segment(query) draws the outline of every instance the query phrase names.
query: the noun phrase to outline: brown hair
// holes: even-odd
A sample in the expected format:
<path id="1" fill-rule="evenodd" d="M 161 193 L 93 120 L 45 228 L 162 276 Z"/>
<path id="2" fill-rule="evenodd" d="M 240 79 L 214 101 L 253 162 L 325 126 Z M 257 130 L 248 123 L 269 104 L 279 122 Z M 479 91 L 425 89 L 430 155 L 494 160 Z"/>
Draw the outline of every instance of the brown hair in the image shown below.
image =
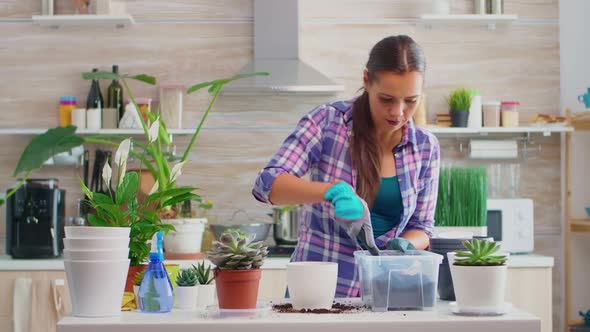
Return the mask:
<path id="1" fill-rule="evenodd" d="M 357 184 L 356 189 L 359 196 L 365 200 L 369 206 L 373 205 L 381 181 L 380 176 L 380 163 L 381 153 L 376 140 L 373 121 L 371 116 L 368 93 L 364 91 L 362 95 L 355 100 L 353 107 L 353 134 L 351 141 L 353 169 L 357 170 Z M 411 72 L 417 72 L 424 73 L 426 64 L 424 55 L 418 44 L 408 36 L 401 35 L 387 37 L 378 42 L 372 49 L 366 67 L 370 84 L 374 81 L 378 72 L 385 71 L 400 74 Z"/>

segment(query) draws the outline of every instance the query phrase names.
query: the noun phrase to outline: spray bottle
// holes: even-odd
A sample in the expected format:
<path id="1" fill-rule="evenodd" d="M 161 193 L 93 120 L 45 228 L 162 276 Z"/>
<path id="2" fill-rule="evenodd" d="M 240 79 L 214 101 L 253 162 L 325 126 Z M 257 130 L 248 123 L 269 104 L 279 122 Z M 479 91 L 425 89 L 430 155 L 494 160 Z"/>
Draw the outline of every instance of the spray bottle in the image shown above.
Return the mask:
<path id="1" fill-rule="evenodd" d="M 140 310 L 143 312 L 160 313 L 170 312 L 173 306 L 174 300 L 173 288 L 171 282 L 163 264 L 164 258 L 162 246 L 163 236 L 161 231 L 154 235 L 151 244 L 150 261 L 139 289 L 138 294 Z"/>

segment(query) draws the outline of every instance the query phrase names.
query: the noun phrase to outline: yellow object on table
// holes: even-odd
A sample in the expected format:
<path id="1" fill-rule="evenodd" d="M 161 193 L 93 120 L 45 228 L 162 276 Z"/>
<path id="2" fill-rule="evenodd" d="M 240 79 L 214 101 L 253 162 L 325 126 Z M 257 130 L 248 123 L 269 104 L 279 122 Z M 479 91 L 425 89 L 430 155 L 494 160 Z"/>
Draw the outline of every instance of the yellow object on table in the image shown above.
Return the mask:
<path id="1" fill-rule="evenodd" d="M 135 296 L 133 292 L 125 292 L 123 297 L 121 311 L 131 311 L 137 309 L 137 306 L 135 300 Z"/>

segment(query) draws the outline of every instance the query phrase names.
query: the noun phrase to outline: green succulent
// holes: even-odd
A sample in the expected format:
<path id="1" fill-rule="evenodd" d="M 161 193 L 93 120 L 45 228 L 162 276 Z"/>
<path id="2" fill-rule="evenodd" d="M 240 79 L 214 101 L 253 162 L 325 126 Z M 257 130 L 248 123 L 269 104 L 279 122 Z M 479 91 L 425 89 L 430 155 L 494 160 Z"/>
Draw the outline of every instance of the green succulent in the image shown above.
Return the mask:
<path id="1" fill-rule="evenodd" d="M 142 282 L 145 272 L 145 270 L 144 270 L 137 272 L 135 275 L 134 280 L 133 282 L 135 286 L 140 286 Z"/>
<path id="2" fill-rule="evenodd" d="M 205 285 L 210 284 L 213 280 L 213 276 L 212 278 L 210 271 L 211 267 L 209 264 L 206 268 L 204 260 L 200 263 L 196 265 L 198 266 L 192 265 L 193 270 L 195 270 L 198 282 L 201 285 Z"/>
<path id="3" fill-rule="evenodd" d="M 220 269 L 237 270 L 257 269 L 261 267 L 268 254 L 267 246 L 263 246 L 262 241 L 252 242 L 254 237 L 248 235 L 241 231 L 233 229 L 228 229 L 222 233 L 218 241 L 213 241 L 213 246 L 211 250 L 207 252 L 208 259 Z"/>
<path id="4" fill-rule="evenodd" d="M 176 282 L 177 286 L 182 287 L 187 287 L 194 286 L 196 285 L 198 281 L 197 274 L 195 270 L 191 268 L 187 269 L 184 269 L 179 272 Z"/>
<path id="5" fill-rule="evenodd" d="M 454 265 L 467 266 L 497 266 L 504 265 L 507 259 L 506 256 L 494 255 L 500 248 L 499 244 L 497 242 L 474 239 L 470 241 L 463 241 L 463 244 L 468 251 L 455 251 L 457 259 L 455 260 Z"/>

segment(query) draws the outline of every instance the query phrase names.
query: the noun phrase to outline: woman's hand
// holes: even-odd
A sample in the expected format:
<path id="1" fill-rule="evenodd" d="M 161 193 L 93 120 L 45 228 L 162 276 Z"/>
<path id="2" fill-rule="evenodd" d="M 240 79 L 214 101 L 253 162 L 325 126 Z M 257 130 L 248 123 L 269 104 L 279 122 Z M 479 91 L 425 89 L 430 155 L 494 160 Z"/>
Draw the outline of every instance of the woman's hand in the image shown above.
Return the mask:
<path id="1" fill-rule="evenodd" d="M 365 214 L 365 208 L 361 200 L 350 186 L 345 182 L 338 182 L 327 189 L 324 195 L 324 199 L 328 201 L 334 205 L 336 217 L 348 221 L 354 221 L 360 219 Z"/>

